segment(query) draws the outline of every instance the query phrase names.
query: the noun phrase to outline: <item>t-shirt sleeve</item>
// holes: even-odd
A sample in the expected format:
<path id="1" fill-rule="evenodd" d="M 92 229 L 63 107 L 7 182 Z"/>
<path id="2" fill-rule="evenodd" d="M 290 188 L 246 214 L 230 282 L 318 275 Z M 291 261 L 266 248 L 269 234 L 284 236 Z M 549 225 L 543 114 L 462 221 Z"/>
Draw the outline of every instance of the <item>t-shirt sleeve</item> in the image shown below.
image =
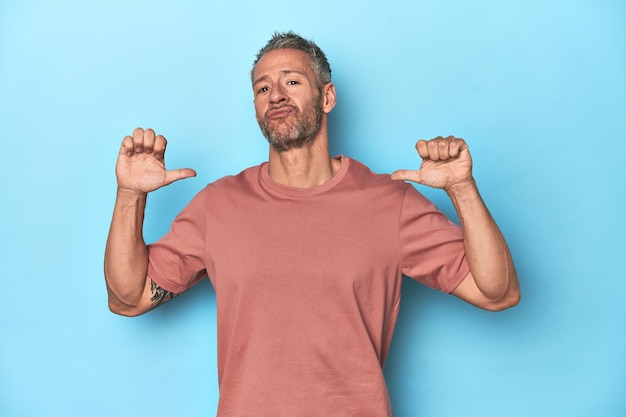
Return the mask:
<path id="1" fill-rule="evenodd" d="M 403 274 L 425 285 L 448 293 L 454 290 L 469 273 L 469 269 L 466 259 L 461 228 L 450 220 L 412 186 L 408 186 L 404 198 L 400 218 L 400 225 L 401 265 Z"/>
<path id="2" fill-rule="evenodd" d="M 148 276 L 162 288 L 175 293 L 180 293 L 194 285 L 206 276 L 205 249 L 205 221 L 206 217 L 205 202 L 205 189 L 195 196 L 187 206 L 180 212 L 172 223 L 169 231 L 158 241 L 148 246 L 149 263 L 148 268 Z"/>

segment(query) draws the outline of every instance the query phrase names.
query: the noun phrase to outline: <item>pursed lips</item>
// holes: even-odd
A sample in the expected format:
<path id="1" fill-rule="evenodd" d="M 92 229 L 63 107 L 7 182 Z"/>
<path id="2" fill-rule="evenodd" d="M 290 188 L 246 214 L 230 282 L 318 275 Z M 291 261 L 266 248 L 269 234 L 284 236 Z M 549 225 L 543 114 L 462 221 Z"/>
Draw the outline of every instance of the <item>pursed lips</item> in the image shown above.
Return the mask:
<path id="1" fill-rule="evenodd" d="M 288 115 L 293 112 L 293 110 L 290 106 L 286 105 L 281 106 L 281 107 L 268 110 L 265 115 L 266 119 L 278 119 L 286 117 Z"/>

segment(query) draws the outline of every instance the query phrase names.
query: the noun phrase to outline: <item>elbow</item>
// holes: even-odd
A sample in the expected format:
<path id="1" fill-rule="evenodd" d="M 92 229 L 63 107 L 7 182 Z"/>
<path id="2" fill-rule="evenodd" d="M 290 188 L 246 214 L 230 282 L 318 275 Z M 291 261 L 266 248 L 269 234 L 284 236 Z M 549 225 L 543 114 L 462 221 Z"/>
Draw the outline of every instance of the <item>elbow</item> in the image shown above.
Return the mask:
<path id="1" fill-rule="evenodd" d="M 122 298 L 118 296 L 113 292 L 111 288 L 107 288 L 108 290 L 108 307 L 111 312 L 117 315 L 129 317 L 135 317 L 141 315 L 144 311 L 140 311 L 138 304 L 129 302 L 125 302 Z"/>
<path id="2" fill-rule="evenodd" d="M 108 305 L 109 310 L 113 313 L 121 316 L 132 317 L 138 315 L 132 312 L 132 307 L 123 304 L 118 301 L 109 298 Z"/>
<path id="3" fill-rule="evenodd" d="M 482 306 L 486 310 L 494 312 L 502 311 L 516 306 L 520 303 L 521 299 L 521 294 L 519 288 L 515 289 L 507 292 L 507 294 L 499 300 L 490 302 Z"/>
<path id="4" fill-rule="evenodd" d="M 142 293 L 137 286 L 128 287 L 117 285 L 113 285 L 105 272 L 105 280 L 108 299 L 108 307 L 111 312 L 118 315 L 130 317 L 139 316 L 145 312 L 142 300 Z"/>
<path id="5" fill-rule="evenodd" d="M 135 317 L 140 315 L 145 312 L 140 310 L 137 307 L 129 305 L 124 304 L 118 301 L 109 299 L 108 305 L 109 311 L 117 315 L 128 317 Z"/>
<path id="6" fill-rule="evenodd" d="M 521 294 L 520 287 L 516 272 L 513 267 L 512 274 L 509 274 L 506 280 L 506 286 L 503 293 L 501 293 L 499 297 L 495 297 L 490 300 L 484 308 L 487 310 L 496 312 L 505 310 L 517 306 L 521 300 Z"/>

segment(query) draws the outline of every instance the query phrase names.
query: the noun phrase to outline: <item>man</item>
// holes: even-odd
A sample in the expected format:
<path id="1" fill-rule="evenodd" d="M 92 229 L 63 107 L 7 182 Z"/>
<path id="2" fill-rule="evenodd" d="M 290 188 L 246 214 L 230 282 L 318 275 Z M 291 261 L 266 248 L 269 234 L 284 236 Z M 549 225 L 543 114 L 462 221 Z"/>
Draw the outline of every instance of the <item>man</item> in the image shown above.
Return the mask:
<path id="1" fill-rule="evenodd" d="M 421 169 L 397 171 L 391 175 L 376 175 L 358 162 L 346 157 L 331 158 L 328 148 L 327 119 L 337 100 L 325 54 L 313 43 L 291 33 L 276 34 L 259 53 L 251 71 L 256 118 L 270 145 L 268 162 L 214 182 L 201 191 L 176 218 L 169 233 L 154 244 L 146 246 L 141 233 L 147 193 L 180 179 L 196 175 L 191 169 L 167 171 L 164 165 L 165 139 L 150 130 L 136 129 L 132 136 L 124 137 L 117 163 L 118 192 L 105 258 L 105 271 L 110 307 L 114 313 L 131 316 L 141 314 L 167 301 L 208 275 L 216 292 L 218 315 L 218 378 L 220 386 L 219 416 L 377 416 L 392 416 L 382 370 L 398 314 L 402 278 L 403 274 L 487 310 L 501 310 L 519 303 L 519 286 L 509 250 L 480 196 L 472 175 L 472 163 L 467 145 L 462 139 L 440 137 L 415 145 L 422 160 Z M 446 190 L 461 218 L 461 228 L 450 221 L 403 179 Z"/>

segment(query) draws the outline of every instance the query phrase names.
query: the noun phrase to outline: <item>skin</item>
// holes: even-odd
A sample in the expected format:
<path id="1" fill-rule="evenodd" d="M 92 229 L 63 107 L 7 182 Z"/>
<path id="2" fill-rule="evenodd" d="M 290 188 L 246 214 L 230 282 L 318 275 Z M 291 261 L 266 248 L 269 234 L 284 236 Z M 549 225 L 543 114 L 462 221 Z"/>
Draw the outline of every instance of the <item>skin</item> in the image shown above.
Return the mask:
<path id="1" fill-rule="evenodd" d="M 269 175 L 274 181 L 292 187 L 307 188 L 324 184 L 339 170 L 341 162 L 329 154 L 327 118 L 336 103 L 336 91 L 332 82 L 320 87 L 312 70 L 310 58 L 303 52 L 291 49 L 282 49 L 267 53 L 258 61 L 253 78 L 254 104 L 256 117 L 265 135 L 281 143 L 269 147 Z M 472 172 L 472 161 L 467 144 L 463 139 L 450 136 L 418 141 L 415 147 L 422 160 L 420 169 L 395 171 L 392 175 L 393 180 L 406 180 L 445 190 L 450 197 L 459 215 L 470 272 L 452 294 L 480 308 L 496 311 L 512 307 L 519 302 L 520 294 L 518 280 L 508 247 L 500 231 L 480 196 Z M 142 233 L 143 217 L 148 193 L 178 180 L 195 176 L 192 169 L 166 170 L 164 162 L 166 139 L 162 136 L 156 136 L 153 130 L 136 128 L 132 136 L 124 137 L 118 158 L 116 170 L 118 185 L 117 197 L 105 255 L 105 272 L 110 308 L 114 313 L 131 316 L 141 314 L 177 296 L 159 287 L 147 275 L 148 256 Z M 322 112 L 318 127 L 302 144 L 286 148 L 282 145 L 294 137 L 315 106 Z"/>
<path id="2" fill-rule="evenodd" d="M 269 52 L 258 61 L 254 74 L 253 81 L 254 103 L 257 121 L 266 121 L 269 129 L 284 132 L 294 125 L 297 112 L 286 110 L 292 106 L 304 113 L 317 100 L 321 107 L 322 115 L 320 128 L 316 135 L 302 147 L 281 152 L 270 145 L 269 154 L 269 175 L 273 180 L 289 186 L 303 188 L 317 186 L 326 182 L 339 170 L 340 161 L 330 157 L 328 146 L 328 128 L 327 123 L 328 115 L 336 104 L 335 87 L 331 82 L 319 89 L 315 75 L 311 68 L 311 61 L 307 54 L 301 51 L 290 49 L 282 49 Z"/>
<path id="3" fill-rule="evenodd" d="M 166 170 L 164 160 L 166 141 L 163 136 L 156 136 L 154 130 L 137 128 L 131 136 L 126 136 L 122 142 L 116 166 L 116 174 L 118 185 L 117 194 L 112 221 L 106 246 L 104 268 L 110 309 L 115 313 L 128 316 L 137 316 L 177 296 L 159 287 L 147 276 L 148 256 L 142 233 L 144 212 L 148 193 L 180 179 L 191 177 L 197 175 L 192 169 Z"/>
<path id="4" fill-rule="evenodd" d="M 504 238 L 481 197 L 472 174 L 472 161 L 468 147 L 463 139 L 449 136 L 445 138 L 438 137 L 428 141 L 420 139 L 415 146 L 423 161 L 419 170 L 400 170 L 393 173 L 391 178 L 397 180 L 407 180 L 432 187 L 445 190 L 450 197 L 459 216 L 463 230 L 465 250 L 469 266 L 470 272 L 452 294 L 476 306 L 487 310 L 498 311 L 517 305 L 520 299 L 519 283 L 510 252 Z"/>

